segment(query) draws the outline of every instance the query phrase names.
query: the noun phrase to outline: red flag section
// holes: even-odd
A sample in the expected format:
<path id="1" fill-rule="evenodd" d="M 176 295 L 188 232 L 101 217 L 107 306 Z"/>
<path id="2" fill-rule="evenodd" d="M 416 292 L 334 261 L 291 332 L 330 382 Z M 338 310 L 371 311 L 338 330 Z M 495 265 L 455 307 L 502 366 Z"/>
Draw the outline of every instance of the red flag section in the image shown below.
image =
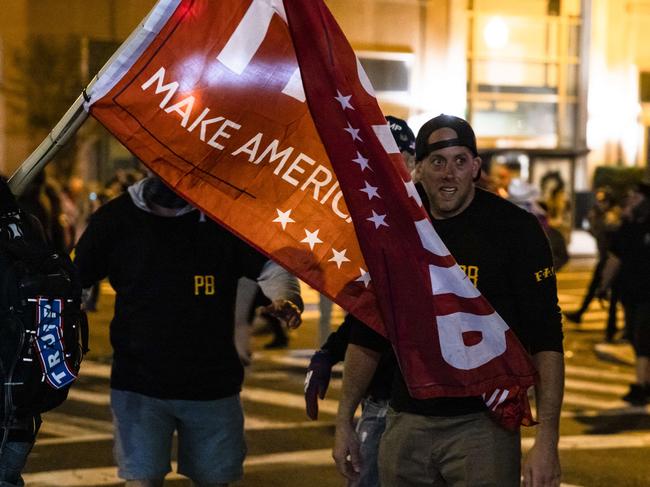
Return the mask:
<path id="1" fill-rule="evenodd" d="M 187 0 L 180 2 L 160 31 L 124 75 L 99 100 L 91 99 L 90 112 L 150 168 L 199 208 L 347 309 L 382 330 L 374 295 L 362 282 L 366 268 L 340 187 L 314 125 L 305 100 L 297 62 L 285 20 L 281 2 L 234 0 L 225 1 Z"/>
<path id="2" fill-rule="evenodd" d="M 124 56 L 120 69 L 109 70 L 88 104 L 91 113 L 153 170 L 198 207 L 391 340 L 410 392 L 415 397 L 484 395 L 487 405 L 499 413 L 503 424 L 512 427 L 531 420 L 525 393 L 534 380 L 535 370 L 516 337 L 460 270 L 429 222 L 372 91 L 372 87 L 340 29 L 321 0 L 232 0 L 216 2 L 207 0 L 161 1 L 150 18 L 150 33 Z M 478 332 L 481 340 L 466 346 L 464 337 Z"/>

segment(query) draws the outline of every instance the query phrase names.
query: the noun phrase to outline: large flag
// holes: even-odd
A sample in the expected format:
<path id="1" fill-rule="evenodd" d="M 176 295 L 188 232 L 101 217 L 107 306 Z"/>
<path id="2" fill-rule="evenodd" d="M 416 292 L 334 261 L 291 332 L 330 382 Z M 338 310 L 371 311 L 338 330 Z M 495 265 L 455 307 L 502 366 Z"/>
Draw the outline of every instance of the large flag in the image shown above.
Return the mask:
<path id="1" fill-rule="evenodd" d="M 86 108 L 139 158 L 193 204 L 391 340 L 411 395 L 416 398 L 481 395 L 503 424 L 512 427 L 532 422 L 525 392 L 534 382 L 535 369 L 514 334 L 461 271 L 429 222 L 374 95 L 372 86 L 348 43 L 322 0 L 161 0 L 151 12 L 141 32 L 133 36 L 90 91 Z"/>

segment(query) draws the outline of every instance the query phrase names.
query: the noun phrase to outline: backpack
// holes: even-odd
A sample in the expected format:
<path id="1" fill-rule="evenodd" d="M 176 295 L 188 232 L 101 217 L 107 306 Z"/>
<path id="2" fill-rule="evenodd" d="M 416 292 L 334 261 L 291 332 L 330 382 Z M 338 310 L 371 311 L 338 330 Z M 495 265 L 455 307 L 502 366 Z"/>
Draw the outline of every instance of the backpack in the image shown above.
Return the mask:
<path id="1" fill-rule="evenodd" d="M 0 396 L 0 428 L 9 429 L 20 419 L 32 417 L 56 407 L 65 400 L 72 382 L 76 379 L 83 356 L 88 350 L 88 326 L 85 314 L 81 308 L 81 287 L 73 264 L 68 256 L 51 250 L 41 238 L 29 238 L 29 216 L 17 209 L 0 213 L 0 376 L 3 380 Z"/>

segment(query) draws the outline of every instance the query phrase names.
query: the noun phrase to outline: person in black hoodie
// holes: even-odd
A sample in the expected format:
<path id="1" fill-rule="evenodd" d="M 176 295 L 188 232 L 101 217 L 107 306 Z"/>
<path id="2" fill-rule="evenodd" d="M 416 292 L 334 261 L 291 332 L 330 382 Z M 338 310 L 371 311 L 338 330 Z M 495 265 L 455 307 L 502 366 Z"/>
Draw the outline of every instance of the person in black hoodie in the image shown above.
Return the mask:
<path id="1" fill-rule="evenodd" d="M 178 471 L 192 479 L 199 486 L 225 485 L 241 477 L 244 457 L 243 416 L 239 396 L 244 372 L 233 341 L 234 304 L 238 278 L 244 276 L 255 279 L 272 302 L 269 310 L 292 327 L 299 326 L 302 304 L 296 279 L 190 205 L 156 177 L 149 177 L 128 188 L 127 192 L 98 209 L 92 217 L 76 248 L 76 261 L 84 288 L 107 276 L 116 293 L 115 312 L 110 328 L 111 342 L 114 350 L 111 379 L 111 402 L 115 432 L 115 454 L 120 476 L 128 486 L 160 486 L 169 470 L 173 431 L 178 430 Z"/>

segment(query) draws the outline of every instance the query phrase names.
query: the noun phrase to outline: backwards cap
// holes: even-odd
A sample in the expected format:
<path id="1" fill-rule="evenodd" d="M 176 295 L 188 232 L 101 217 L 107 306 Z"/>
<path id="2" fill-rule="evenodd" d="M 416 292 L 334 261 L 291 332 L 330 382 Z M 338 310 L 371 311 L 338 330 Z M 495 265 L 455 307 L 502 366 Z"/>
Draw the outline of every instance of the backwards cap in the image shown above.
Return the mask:
<path id="1" fill-rule="evenodd" d="M 412 155 L 415 155 L 415 136 L 405 120 L 389 115 L 385 117 L 389 124 L 393 137 L 401 152 L 405 151 Z"/>
<path id="2" fill-rule="evenodd" d="M 455 116 L 442 114 L 425 123 L 418 132 L 415 145 L 416 161 L 420 161 L 427 157 L 433 151 L 452 146 L 463 146 L 468 148 L 473 153 L 474 157 L 478 157 L 476 138 L 473 130 L 467 121 Z M 457 137 L 452 139 L 444 140 L 431 144 L 427 142 L 432 133 L 442 128 L 450 128 L 456 132 Z"/>

